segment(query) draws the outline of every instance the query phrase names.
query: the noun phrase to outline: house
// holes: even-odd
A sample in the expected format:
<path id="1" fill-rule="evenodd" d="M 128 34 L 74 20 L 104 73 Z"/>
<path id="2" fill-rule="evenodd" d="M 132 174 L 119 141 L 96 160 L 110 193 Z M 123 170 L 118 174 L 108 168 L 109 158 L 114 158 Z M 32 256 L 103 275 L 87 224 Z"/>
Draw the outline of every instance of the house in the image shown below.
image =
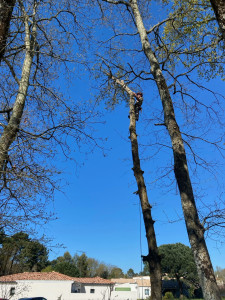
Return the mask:
<path id="1" fill-rule="evenodd" d="M 110 280 L 103 279 L 99 277 L 91 278 L 76 278 L 55 272 L 25 272 L 22 273 L 4 276 L 0 277 L 0 298 L 4 298 L 14 300 L 25 297 L 44 297 L 48 300 L 109 300 L 113 284 Z"/>
<path id="2" fill-rule="evenodd" d="M 78 297 L 76 298 L 71 298 L 71 300 L 82 299 L 97 299 L 106 300 L 110 299 L 110 295 L 113 288 L 113 283 L 109 280 L 98 277 L 94 277 L 92 278 L 74 278 L 74 282 L 72 285 L 72 293 L 79 293 L 79 295 L 75 295 Z M 86 298 L 85 295 L 89 295 Z"/>
<path id="3" fill-rule="evenodd" d="M 111 299 L 114 300 L 114 299 L 121 300 L 127 299 L 131 300 L 144 299 L 150 297 L 151 293 L 150 276 L 143 276 L 141 277 L 125 278 L 121 278 L 111 279 L 111 280 L 114 284 L 113 290 L 111 294 Z"/>

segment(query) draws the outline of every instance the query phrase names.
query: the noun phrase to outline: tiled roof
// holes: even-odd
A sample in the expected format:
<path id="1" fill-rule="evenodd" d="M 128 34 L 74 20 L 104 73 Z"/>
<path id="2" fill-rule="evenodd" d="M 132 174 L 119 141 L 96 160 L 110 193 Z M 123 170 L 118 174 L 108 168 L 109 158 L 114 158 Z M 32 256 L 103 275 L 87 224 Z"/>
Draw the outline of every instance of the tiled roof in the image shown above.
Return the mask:
<path id="1" fill-rule="evenodd" d="M 134 284 L 136 283 L 138 286 L 142 286 L 147 287 L 151 286 L 150 281 L 149 279 L 138 279 L 140 278 L 136 279 L 130 278 L 131 279 L 123 278 L 114 278 L 110 280 L 114 283 L 121 284 L 129 283 Z"/>
<path id="2" fill-rule="evenodd" d="M 112 284 L 114 283 L 110 280 L 104 279 L 100 277 L 95 277 L 91 278 L 74 278 L 72 279 L 76 282 L 90 284 Z"/>
<path id="3" fill-rule="evenodd" d="M 0 277 L 0 282 L 9 282 L 21 280 L 45 280 L 43 281 L 52 280 L 66 280 L 75 281 L 80 283 L 101 284 L 114 284 L 109 280 L 103 279 L 99 277 L 89 278 L 76 278 L 72 277 L 56 272 L 52 271 L 54 272 L 27 272 L 9 275 L 3 276 Z"/>
<path id="4" fill-rule="evenodd" d="M 110 280 L 114 283 L 122 284 L 125 283 L 136 283 L 136 281 L 132 278 L 113 278 Z"/>
<path id="5" fill-rule="evenodd" d="M 52 271 L 54 272 L 27 272 L 9 275 L 3 276 L 0 277 L 0 281 L 9 282 L 9 281 L 28 280 L 69 280 L 73 281 L 74 280 L 72 277 L 56 272 Z"/>
<path id="6" fill-rule="evenodd" d="M 141 280 L 143 279 L 135 279 L 135 280 L 139 287 L 140 286 L 147 287 L 151 286 L 150 280 L 145 279 Z"/>

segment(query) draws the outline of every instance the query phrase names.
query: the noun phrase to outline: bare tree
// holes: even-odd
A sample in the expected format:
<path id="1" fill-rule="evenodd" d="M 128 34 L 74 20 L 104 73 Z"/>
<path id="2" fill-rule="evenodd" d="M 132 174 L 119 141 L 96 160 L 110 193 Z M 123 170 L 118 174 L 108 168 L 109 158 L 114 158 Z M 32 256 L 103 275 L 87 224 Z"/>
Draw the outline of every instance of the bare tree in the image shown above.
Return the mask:
<path id="1" fill-rule="evenodd" d="M 78 30 L 79 11 L 75 3 L 71 4 L 67 1 L 46 1 L 32 0 L 24 2 L 17 0 L 10 28 L 10 36 L 1 67 L 0 102 L 0 189 L 2 200 L 0 204 L 0 216 L 1 226 L 12 231 L 19 227 L 24 230 L 31 222 L 35 224 L 43 223 L 52 218 L 52 214 L 46 213 L 45 207 L 53 198 L 55 189 L 59 188 L 56 175 L 60 173 L 54 162 L 60 150 L 68 158 L 71 152 L 88 143 L 90 152 L 97 144 L 92 135 L 92 127 L 88 125 L 90 119 L 94 120 L 94 105 L 79 103 L 78 99 L 70 99 L 64 96 L 63 89 L 59 83 L 67 77 L 73 77 L 72 68 L 77 62 L 82 63 L 82 59 L 77 60 L 77 54 L 71 54 L 71 44 L 79 46 L 85 57 L 85 52 L 76 37 L 81 33 L 81 26 Z M 71 148 L 69 141 L 73 141 Z"/>
<path id="2" fill-rule="evenodd" d="M 140 38 L 143 51 L 147 60 L 150 65 L 150 70 L 157 87 L 162 103 L 164 115 L 164 121 L 163 125 L 167 128 L 171 140 L 174 159 L 174 170 L 176 179 L 179 189 L 186 226 L 189 239 L 194 256 L 202 289 L 204 294 L 204 298 L 208 300 L 216 300 L 221 299 L 218 287 L 215 278 L 213 269 L 205 241 L 204 236 L 204 229 L 199 219 L 198 213 L 195 202 L 195 199 L 189 173 L 184 143 L 179 127 L 176 120 L 173 103 L 167 83 L 162 71 L 160 64 L 152 48 L 148 38 L 147 31 L 144 25 L 137 0 L 122 1 L 106 0 L 102 0 L 105 2 L 116 5 L 123 5 L 133 19 Z"/>

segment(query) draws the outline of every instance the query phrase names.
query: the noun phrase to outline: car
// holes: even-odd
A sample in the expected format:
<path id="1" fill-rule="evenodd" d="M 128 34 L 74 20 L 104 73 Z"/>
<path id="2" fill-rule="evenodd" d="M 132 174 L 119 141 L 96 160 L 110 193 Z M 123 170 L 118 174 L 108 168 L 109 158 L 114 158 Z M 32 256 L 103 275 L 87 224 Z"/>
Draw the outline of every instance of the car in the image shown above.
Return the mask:
<path id="1" fill-rule="evenodd" d="M 29 298 L 21 298 L 17 300 L 48 300 L 46 298 L 42 297 L 31 297 Z"/>

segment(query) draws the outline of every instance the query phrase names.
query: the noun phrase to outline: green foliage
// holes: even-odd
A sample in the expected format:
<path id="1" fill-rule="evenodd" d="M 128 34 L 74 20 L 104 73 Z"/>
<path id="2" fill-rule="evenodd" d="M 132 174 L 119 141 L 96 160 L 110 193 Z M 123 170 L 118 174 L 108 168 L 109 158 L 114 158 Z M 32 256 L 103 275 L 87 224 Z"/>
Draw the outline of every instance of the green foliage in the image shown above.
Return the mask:
<path id="1" fill-rule="evenodd" d="M 141 276 L 150 276 L 149 265 L 146 261 L 145 261 L 143 265 L 144 265 L 144 267 L 142 271 L 140 273 Z"/>
<path id="2" fill-rule="evenodd" d="M 79 277 L 87 277 L 88 273 L 88 264 L 87 257 L 85 253 L 84 253 L 80 256 L 76 256 L 77 263 L 77 267 L 79 271 Z"/>
<path id="3" fill-rule="evenodd" d="M 88 268 L 87 273 L 88 271 L 88 277 L 93 277 L 98 276 L 105 279 L 109 278 L 109 275 L 112 267 L 110 265 L 106 265 L 105 263 L 100 262 L 97 260 L 93 258 L 88 258 L 87 260 Z"/>
<path id="4" fill-rule="evenodd" d="M 21 272 L 30 271 L 40 271 L 47 266 L 48 262 L 48 251 L 46 247 L 38 241 L 31 240 L 27 233 L 20 232 L 8 237 L 2 233 L 0 242 L 1 246 L 0 251 L 0 274 L 3 275 Z"/>
<path id="5" fill-rule="evenodd" d="M 57 259 L 50 262 L 50 266 L 52 270 L 56 271 L 63 274 L 74 277 L 80 277 L 79 269 L 78 268 L 76 259 L 72 258 L 72 257 L 69 252 L 65 252 L 63 256 L 58 257 Z"/>
<path id="6" fill-rule="evenodd" d="M 126 274 L 128 278 L 131 278 L 135 276 L 136 275 L 133 269 L 131 267 L 127 272 L 127 274 Z"/>
<path id="7" fill-rule="evenodd" d="M 170 278 L 176 278 L 178 281 L 181 277 L 183 278 L 190 283 L 192 283 L 196 285 L 198 285 L 198 280 L 197 271 L 192 252 L 190 248 L 180 243 L 175 243 L 177 244 L 171 244 L 163 245 L 159 247 L 159 252 L 161 256 L 161 260 L 162 272 L 167 274 Z"/>
<path id="8" fill-rule="evenodd" d="M 224 57 L 224 47 L 219 34 L 218 26 L 216 21 L 209 0 L 181 0 L 183 1 L 173 0 L 172 11 L 170 14 L 171 21 L 167 22 L 163 34 L 164 46 L 160 50 L 161 57 L 165 59 L 169 52 L 170 58 L 167 65 L 168 66 L 173 69 L 179 62 L 186 69 L 191 69 L 196 66 L 199 77 L 203 77 L 209 80 L 210 79 L 219 76 L 224 79 L 225 74 L 223 65 Z"/>
<path id="9" fill-rule="evenodd" d="M 63 274 L 74 277 L 94 277 L 98 276 L 106 279 L 111 277 L 111 270 L 112 272 L 112 276 L 119 276 L 123 273 L 121 269 L 116 267 L 112 267 L 101 262 L 101 263 L 97 260 L 93 258 L 88 258 L 84 252 L 82 255 L 75 254 L 73 258 L 69 252 L 65 252 L 63 256 L 61 256 L 54 260 L 50 262 L 48 266 L 41 271 L 46 272 L 56 271 Z"/>
<path id="10" fill-rule="evenodd" d="M 117 267 L 113 267 L 110 274 L 110 278 L 123 278 L 124 276 L 122 269 Z"/>
<path id="11" fill-rule="evenodd" d="M 41 272 L 50 272 L 54 271 L 51 265 L 48 265 L 48 266 L 41 270 Z"/>
<path id="12" fill-rule="evenodd" d="M 108 268 L 105 264 L 101 263 L 98 267 L 96 271 L 96 276 L 98 276 L 106 279 L 109 278 L 110 272 L 110 268 Z"/>
<path id="13" fill-rule="evenodd" d="M 80 276 L 78 268 L 74 265 L 67 262 L 59 262 L 61 263 L 57 263 L 54 268 L 54 271 L 56 271 L 63 274 L 74 277 L 80 277 Z"/>
<path id="14" fill-rule="evenodd" d="M 181 295 L 179 299 L 181 300 L 185 300 L 188 299 L 185 295 Z"/>
<path id="15" fill-rule="evenodd" d="M 171 300 L 175 299 L 172 293 L 173 292 L 166 292 L 164 298 L 163 296 L 163 300 Z"/>
<path id="16" fill-rule="evenodd" d="M 97 270 L 99 266 L 99 264 L 98 260 L 97 260 L 93 258 L 88 258 L 87 261 L 88 267 L 87 269 L 88 277 L 95 277 L 97 273 Z"/>

